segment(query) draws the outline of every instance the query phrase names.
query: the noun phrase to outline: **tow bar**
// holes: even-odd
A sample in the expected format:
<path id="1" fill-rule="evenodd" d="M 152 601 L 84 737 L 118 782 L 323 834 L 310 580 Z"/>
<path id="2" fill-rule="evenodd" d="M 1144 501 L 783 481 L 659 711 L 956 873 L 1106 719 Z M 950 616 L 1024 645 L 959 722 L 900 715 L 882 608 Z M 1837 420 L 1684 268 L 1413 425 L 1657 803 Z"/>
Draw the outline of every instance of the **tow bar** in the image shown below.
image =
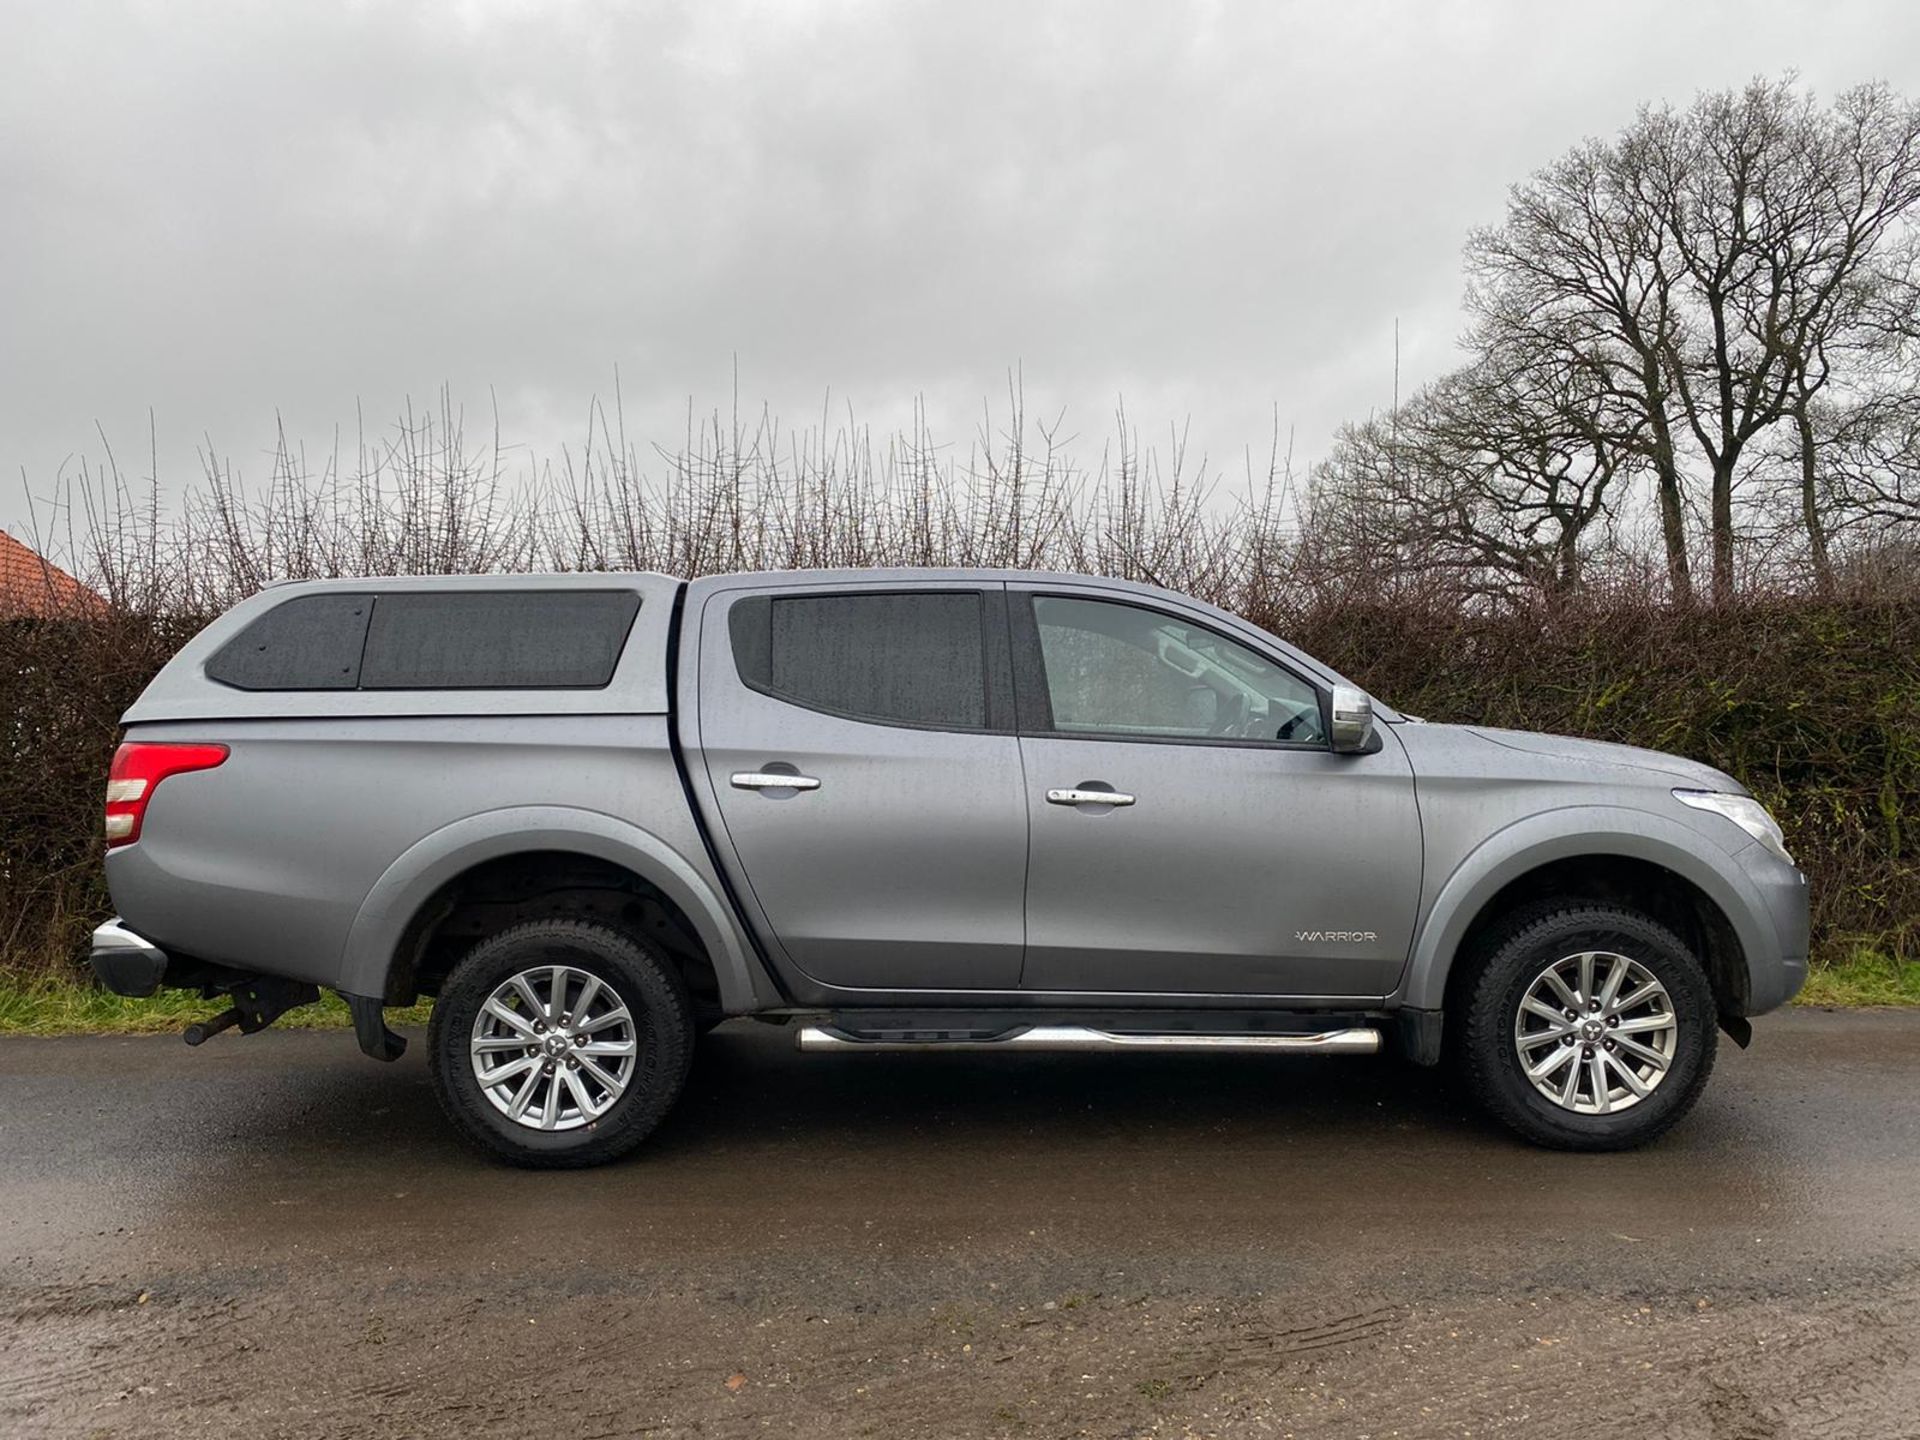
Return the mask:
<path id="1" fill-rule="evenodd" d="M 234 1003 L 226 1010 L 208 1019 L 187 1025 L 182 1037 L 189 1046 L 199 1046 L 214 1035 L 236 1026 L 245 1034 L 256 1033 L 270 1025 L 288 1010 L 317 1001 L 320 993 L 312 984 L 270 977 L 259 978 L 233 985 L 230 991 Z"/>

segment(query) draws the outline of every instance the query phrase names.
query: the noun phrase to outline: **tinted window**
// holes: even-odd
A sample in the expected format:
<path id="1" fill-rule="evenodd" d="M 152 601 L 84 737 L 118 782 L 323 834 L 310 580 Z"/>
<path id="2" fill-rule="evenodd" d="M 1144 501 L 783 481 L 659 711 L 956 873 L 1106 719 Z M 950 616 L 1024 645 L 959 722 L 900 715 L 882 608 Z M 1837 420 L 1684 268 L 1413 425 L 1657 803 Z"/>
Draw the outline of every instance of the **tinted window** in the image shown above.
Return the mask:
<path id="1" fill-rule="evenodd" d="M 640 601 L 633 591 L 555 590 L 551 591 L 473 591 L 306 595 L 277 604 L 214 654 L 205 666 L 209 678 L 237 688 L 255 691 L 474 688 L 599 688 L 609 683 Z"/>
<path id="2" fill-rule="evenodd" d="M 1056 597 L 1035 597 L 1033 606 L 1054 730 L 1066 733 L 1196 739 L 1237 739 L 1322 744 L 1325 740 L 1317 692 L 1309 683 L 1243 645 L 1161 612 L 1131 605 Z"/>
<path id="3" fill-rule="evenodd" d="M 742 678 L 753 687 L 810 707 L 867 719 L 962 729 L 986 728 L 987 710 L 981 598 L 974 592 L 925 592 L 917 593 L 756 597 L 736 603 L 731 616 L 734 651 Z"/>
<path id="4" fill-rule="evenodd" d="M 360 684 L 365 689 L 439 689 L 599 688 L 609 683 L 640 601 L 636 593 L 623 590 L 425 591 L 380 595 L 367 634 Z"/>
<path id="5" fill-rule="evenodd" d="M 374 597 L 370 594 L 328 594 L 295 597 L 274 607 L 222 647 L 206 662 L 206 675 L 221 683 L 244 690 L 303 690 L 354 689 L 358 685 L 362 653 Z"/>

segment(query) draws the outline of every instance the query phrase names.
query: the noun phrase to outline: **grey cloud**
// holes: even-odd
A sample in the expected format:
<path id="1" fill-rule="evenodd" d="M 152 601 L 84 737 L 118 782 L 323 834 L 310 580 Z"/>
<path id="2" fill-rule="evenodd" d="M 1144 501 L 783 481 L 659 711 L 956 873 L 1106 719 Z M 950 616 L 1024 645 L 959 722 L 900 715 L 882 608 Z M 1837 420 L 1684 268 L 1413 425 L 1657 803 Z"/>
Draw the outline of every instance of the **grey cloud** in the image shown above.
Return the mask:
<path id="1" fill-rule="evenodd" d="M 1120 393 L 1148 437 L 1189 416 L 1194 444 L 1226 462 L 1265 443 L 1275 409 L 1309 457 L 1339 423 L 1387 402 L 1396 316 L 1407 386 L 1449 364 L 1466 230 L 1497 217 L 1506 185 L 1588 133 L 1616 128 L 1639 102 L 1796 67 L 1824 92 L 1876 76 L 1920 89 L 1920 12 L 1897 2 L 1833 9 L 1813 28 L 1799 6 L 1623 4 L 1582 12 L 1517 3 L 1459 6 L 691 5 L 675 10 L 515 4 L 73 5 L 10 6 L 0 37 L 0 524 L 21 521 L 20 473 L 44 495 L 64 462 L 97 450 L 94 422 L 143 470 L 148 407 L 158 416 L 163 481 L 186 480 L 203 433 L 246 471 L 269 440 L 275 411 L 315 443 L 363 401 L 373 422 L 447 381 L 473 411 L 497 392 L 507 435 L 541 451 L 579 438 L 590 395 L 608 396 L 619 365 L 631 429 L 671 440 L 687 403 L 726 404 L 737 355 L 744 399 L 808 424 L 829 388 L 875 423 L 897 422 L 920 393 L 945 437 L 961 441 L 1018 364 L 1034 411 L 1066 410 L 1071 428 L 1097 437 Z"/>

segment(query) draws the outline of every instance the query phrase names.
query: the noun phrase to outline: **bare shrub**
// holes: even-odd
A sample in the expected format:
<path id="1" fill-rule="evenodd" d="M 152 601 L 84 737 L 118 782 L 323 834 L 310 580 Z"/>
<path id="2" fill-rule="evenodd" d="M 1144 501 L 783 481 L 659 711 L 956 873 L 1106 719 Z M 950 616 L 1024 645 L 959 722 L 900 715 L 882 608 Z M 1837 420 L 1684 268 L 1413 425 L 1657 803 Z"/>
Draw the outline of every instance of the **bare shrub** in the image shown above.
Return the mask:
<path id="1" fill-rule="evenodd" d="M 1710 612 L 1670 611 L 1661 601 L 1662 560 L 1629 546 L 1582 555 L 1579 586 L 1491 593 L 1451 566 L 1406 567 L 1296 515 L 1291 467 L 1278 442 L 1231 487 L 1174 432 L 1164 448 L 1144 445 L 1123 409 L 1099 452 L 1025 413 L 1018 388 L 963 449 L 942 445 L 919 414 L 903 432 L 877 435 L 853 419 L 789 433 L 769 414 L 692 416 L 681 445 L 638 453 L 618 412 L 598 412 L 585 446 L 542 467 L 513 470 L 495 424 L 475 442 L 450 396 L 371 437 L 358 425 L 346 461 L 338 438 L 318 461 L 282 434 L 258 490 L 209 449 L 199 483 L 170 507 L 126 476 L 110 451 L 61 497 L 39 540 L 104 597 L 69 614 L 0 621 L 0 732 L 8 748 L 0 799 L 0 975 L 75 973 L 86 930 L 109 910 L 99 868 L 102 787 L 121 713 L 167 656 L 217 611 L 274 580 L 351 575 L 647 568 L 685 576 L 741 570 L 888 565 L 1050 568 L 1147 580 L 1221 605 L 1305 646 L 1390 701 L 1433 717 L 1584 734 L 1688 753 L 1730 770 L 1775 807 L 1811 873 L 1824 953 L 1857 941 L 1912 956 L 1920 894 L 1910 817 L 1920 813 L 1920 759 L 1909 720 L 1920 703 L 1920 605 L 1909 548 L 1863 549 L 1831 599 L 1758 594 Z"/>

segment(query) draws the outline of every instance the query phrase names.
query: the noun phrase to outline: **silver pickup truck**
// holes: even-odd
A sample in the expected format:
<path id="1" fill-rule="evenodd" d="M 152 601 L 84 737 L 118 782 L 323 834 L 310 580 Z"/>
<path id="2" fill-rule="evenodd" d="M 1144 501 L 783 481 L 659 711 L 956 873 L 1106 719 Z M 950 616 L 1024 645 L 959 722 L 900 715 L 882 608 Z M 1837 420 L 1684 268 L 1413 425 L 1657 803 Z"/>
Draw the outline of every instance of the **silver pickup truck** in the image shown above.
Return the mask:
<path id="1" fill-rule="evenodd" d="M 1748 1018 L 1788 1001 L 1806 975 L 1808 893 L 1768 812 L 1726 774 L 1681 758 L 1601 743 L 1414 720 L 1370 698 L 1325 665 L 1233 615 L 1161 589 L 1078 576 L 962 569 L 746 574 L 689 581 L 649 574 L 384 579 L 277 585 L 235 607 L 185 646 L 129 710 L 106 792 L 106 874 L 120 916 L 95 932 L 94 970 L 122 995 L 191 986 L 232 1006 L 188 1035 L 258 1030 L 327 987 L 346 997 L 364 1051 L 391 1060 L 405 1047 L 382 1010 L 434 995 L 428 1065 L 447 1114 L 473 1141 L 523 1165 L 585 1165 L 626 1153 L 677 1098 L 698 1034 L 729 1015 L 792 1025 L 802 1050 L 1398 1052 L 1424 1066 L 1450 1058 L 1489 1111 L 1535 1142 L 1576 1149 L 1618 1149 L 1659 1135 L 1687 1112 L 1710 1074 L 1719 1030 L 1746 1044 Z"/>

